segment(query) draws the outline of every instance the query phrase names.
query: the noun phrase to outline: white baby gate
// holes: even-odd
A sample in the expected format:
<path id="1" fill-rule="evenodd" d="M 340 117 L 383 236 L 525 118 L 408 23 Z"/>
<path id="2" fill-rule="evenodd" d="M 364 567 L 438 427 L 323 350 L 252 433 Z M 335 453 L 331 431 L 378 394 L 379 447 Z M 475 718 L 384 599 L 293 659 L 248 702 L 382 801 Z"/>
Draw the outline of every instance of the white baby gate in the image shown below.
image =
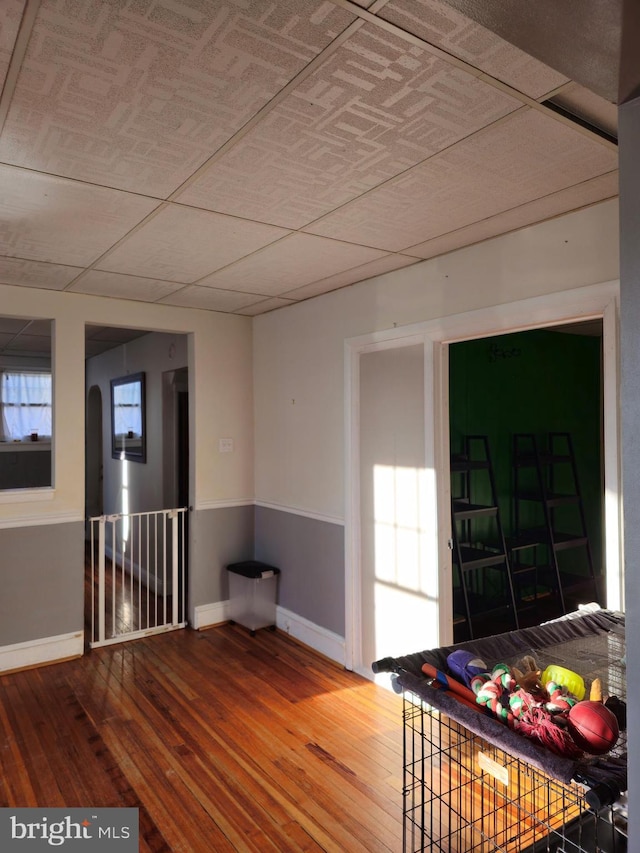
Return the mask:
<path id="1" fill-rule="evenodd" d="M 120 514 L 90 518 L 91 573 L 90 590 L 91 633 L 90 646 L 97 647 L 185 627 L 186 600 L 186 508 L 139 513 Z"/>

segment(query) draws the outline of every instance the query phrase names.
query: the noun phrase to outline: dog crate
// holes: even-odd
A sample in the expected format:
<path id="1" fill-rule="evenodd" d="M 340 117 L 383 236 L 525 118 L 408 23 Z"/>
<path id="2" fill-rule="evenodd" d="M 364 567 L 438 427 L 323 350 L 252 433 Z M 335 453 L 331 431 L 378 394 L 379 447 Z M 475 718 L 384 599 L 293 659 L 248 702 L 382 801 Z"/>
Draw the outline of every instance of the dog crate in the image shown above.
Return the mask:
<path id="1" fill-rule="evenodd" d="M 599 757 L 585 755 L 577 760 L 560 756 L 502 724 L 496 717 L 482 714 L 458 701 L 453 694 L 422 674 L 424 662 L 446 672 L 446 656 L 461 645 L 375 662 L 374 672 L 391 671 L 395 691 L 403 693 L 404 766 L 403 771 L 403 852 L 440 851 L 447 853 L 552 853 L 626 853 L 626 731 L 622 731 L 612 752 Z M 503 662 L 513 666 L 525 654 L 532 654 L 543 667 L 554 662 L 581 674 L 587 684 L 599 676 L 605 693 L 624 700 L 626 683 L 624 617 L 608 611 L 575 614 L 545 625 L 462 644 L 488 663 Z"/>

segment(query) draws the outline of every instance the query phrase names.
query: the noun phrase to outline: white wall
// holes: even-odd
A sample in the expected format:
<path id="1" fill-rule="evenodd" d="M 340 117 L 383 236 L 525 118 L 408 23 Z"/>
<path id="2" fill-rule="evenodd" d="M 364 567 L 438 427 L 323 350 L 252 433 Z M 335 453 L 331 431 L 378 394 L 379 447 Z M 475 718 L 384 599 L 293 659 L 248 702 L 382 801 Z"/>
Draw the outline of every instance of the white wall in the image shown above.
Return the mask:
<path id="1" fill-rule="evenodd" d="M 253 432 L 251 320 L 244 317 L 74 294 L 0 285 L 0 301 L 3 315 L 54 319 L 54 489 L 20 493 L 0 493 L 0 527 L 83 520 L 84 514 L 84 460 L 85 378 L 84 343 L 85 323 L 172 332 L 193 333 L 189 341 L 191 427 L 191 480 L 196 510 L 253 498 Z M 219 437 L 233 437 L 234 453 L 218 454 Z"/>
<path id="2" fill-rule="evenodd" d="M 256 499 L 265 505 L 293 509 L 336 520 L 344 518 L 344 340 L 370 332 L 616 279 L 618 275 L 618 210 L 616 199 L 398 271 L 254 319 L 254 362 L 256 442 Z"/>

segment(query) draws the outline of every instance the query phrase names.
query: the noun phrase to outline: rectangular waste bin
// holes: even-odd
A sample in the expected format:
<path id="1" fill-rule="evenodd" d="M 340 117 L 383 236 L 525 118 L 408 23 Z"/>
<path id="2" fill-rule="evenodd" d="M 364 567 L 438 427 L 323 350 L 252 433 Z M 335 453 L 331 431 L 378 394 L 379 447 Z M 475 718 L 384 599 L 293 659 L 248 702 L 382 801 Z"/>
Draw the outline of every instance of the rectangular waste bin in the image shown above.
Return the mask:
<path id="1" fill-rule="evenodd" d="M 245 561 L 228 565 L 230 598 L 229 603 L 230 621 L 240 624 L 247 628 L 254 634 L 256 630 L 265 627 L 275 628 L 276 616 L 277 583 L 280 569 L 258 561 Z"/>

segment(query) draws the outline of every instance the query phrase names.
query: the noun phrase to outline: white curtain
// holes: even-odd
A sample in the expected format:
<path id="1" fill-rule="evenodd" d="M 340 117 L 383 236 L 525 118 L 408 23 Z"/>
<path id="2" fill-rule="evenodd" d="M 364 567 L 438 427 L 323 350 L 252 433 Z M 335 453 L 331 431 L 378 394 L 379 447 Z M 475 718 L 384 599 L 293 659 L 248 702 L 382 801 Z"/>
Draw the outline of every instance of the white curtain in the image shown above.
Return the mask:
<path id="1" fill-rule="evenodd" d="M 32 433 L 37 433 L 39 439 L 51 437 L 52 431 L 52 397 L 51 374 L 47 372 L 4 371 L 0 373 L 0 393 L 1 431 L 3 440 L 23 440 L 30 437 Z"/>

